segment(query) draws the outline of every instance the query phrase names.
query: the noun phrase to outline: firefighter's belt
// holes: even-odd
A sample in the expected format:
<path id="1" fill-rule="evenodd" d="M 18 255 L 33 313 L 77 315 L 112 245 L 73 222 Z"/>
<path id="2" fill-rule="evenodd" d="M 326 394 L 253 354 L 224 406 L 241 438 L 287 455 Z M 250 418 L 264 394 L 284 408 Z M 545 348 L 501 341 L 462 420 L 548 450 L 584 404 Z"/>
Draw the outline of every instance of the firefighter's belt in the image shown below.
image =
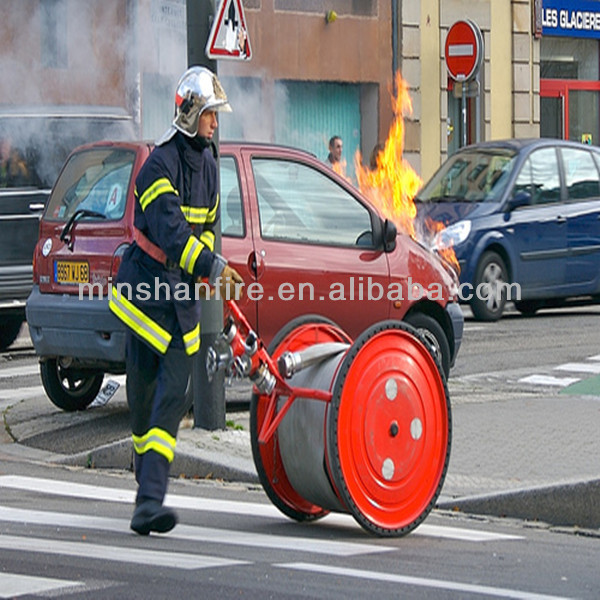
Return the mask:
<path id="1" fill-rule="evenodd" d="M 152 258 L 166 267 L 172 261 L 168 261 L 165 252 L 147 238 L 142 231 L 134 227 L 134 239 L 137 245 L 147 254 Z"/>

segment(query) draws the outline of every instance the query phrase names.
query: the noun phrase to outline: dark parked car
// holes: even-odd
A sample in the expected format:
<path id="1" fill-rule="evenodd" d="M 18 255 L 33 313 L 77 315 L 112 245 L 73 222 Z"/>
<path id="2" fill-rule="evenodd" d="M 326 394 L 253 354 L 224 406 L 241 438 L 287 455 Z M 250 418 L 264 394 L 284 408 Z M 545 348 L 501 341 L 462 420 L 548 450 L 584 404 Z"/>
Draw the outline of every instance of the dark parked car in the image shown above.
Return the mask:
<path id="1" fill-rule="evenodd" d="M 0 350 L 6 349 L 16 339 L 25 318 L 25 302 L 32 289 L 32 265 L 33 251 L 38 238 L 39 220 L 59 171 L 71 150 L 84 142 L 102 139 L 131 139 L 135 136 L 132 120 L 123 109 L 108 107 L 48 106 L 0 108 Z"/>
<path id="2" fill-rule="evenodd" d="M 468 296 L 474 316 L 481 320 L 496 320 L 501 317 L 507 299 L 513 299 L 518 310 L 524 314 L 534 314 L 539 308 L 565 305 L 570 302 L 600 302 L 600 148 L 557 139 L 514 139 L 487 142 L 465 147 L 450 157 L 416 196 L 420 219 L 429 217 L 446 225 L 433 241 L 433 247 L 453 246 L 461 268 L 459 296 L 464 300 Z"/>
<path id="3" fill-rule="evenodd" d="M 398 235 L 394 225 L 380 216 L 359 191 L 313 156 L 290 148 L 262 144 L 222 143 L 220 149 L 222 252 L 242 276 L 248 289 L 240 306 L 255 329 L 267 344 L 284 325 L 297 316 L 314 313 L 333 320 L 355 337 L 373 323 L 386 319 L 403 319 L 423 332 L 447 373 L 455 359 L 462 338 L 463 314 L 456 300 L 457 277 L 435 254 L 404 235 Z M 133 241 L 134 178 L 153 147 L 145 143 L 98 143 L 78 148 L 68 160 L 54 188 L 41 222 L 34 266 L 35 285 L 27 303 L 27 318 L 32 340 L 41 360 L 41 378 L 51 401 L 69 411 L 86 407 L 98 392 L 105 372 L 119 373 L 124 371 L 124 329 L 108 308 L 108 285 L 117 272 L 124 249 Z M 94 286 L 94 298 L 88 295 Z"/>

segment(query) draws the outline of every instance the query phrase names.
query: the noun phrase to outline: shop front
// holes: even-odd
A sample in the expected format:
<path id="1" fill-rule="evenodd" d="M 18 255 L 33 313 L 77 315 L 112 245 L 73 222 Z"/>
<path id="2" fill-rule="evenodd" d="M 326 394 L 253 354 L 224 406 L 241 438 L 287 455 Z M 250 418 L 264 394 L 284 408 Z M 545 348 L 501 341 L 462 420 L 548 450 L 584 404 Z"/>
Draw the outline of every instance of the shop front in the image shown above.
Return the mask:
<path id="1" fill-rule="evenodd" d="M 543 0 L 542 19 L 542 35 L 540 53 L 540 132 L 541 136 L 568 139 L 596 145 L 600 144 L 600 2 L 596 0 Z"/>

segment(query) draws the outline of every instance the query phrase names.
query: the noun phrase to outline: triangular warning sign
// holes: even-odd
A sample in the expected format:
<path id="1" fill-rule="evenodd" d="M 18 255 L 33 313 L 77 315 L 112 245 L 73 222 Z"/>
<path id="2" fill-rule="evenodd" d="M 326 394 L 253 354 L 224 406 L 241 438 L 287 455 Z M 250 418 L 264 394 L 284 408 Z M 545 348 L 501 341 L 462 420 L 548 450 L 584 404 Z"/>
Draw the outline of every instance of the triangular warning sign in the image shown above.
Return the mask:
<path id="1" fill-rule="evenodd" d="M 221 0 L 216 17 L 213 23 L 206 47 L 206 56 L 211 59 L 226 59 L 247 60 L 251 59 L 251 51 L 247 28 L 241 0 Z"/>

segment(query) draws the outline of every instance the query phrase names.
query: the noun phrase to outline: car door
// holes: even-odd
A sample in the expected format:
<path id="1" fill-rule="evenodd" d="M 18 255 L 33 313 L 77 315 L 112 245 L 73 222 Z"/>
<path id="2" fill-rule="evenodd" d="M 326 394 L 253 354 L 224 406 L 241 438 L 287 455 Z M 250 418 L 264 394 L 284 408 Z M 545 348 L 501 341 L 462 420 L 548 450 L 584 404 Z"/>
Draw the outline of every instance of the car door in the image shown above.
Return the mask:
<path id="1" fill-rule="evenodd" d="M 41 190 L 30 188 L 6 188 L 0 190 L 0 300 L 25 300 L 30 292 L 32 284 L 32 262 L 34 248 L 38 238 L 39 220 L 49 195 L 49 190 Z"/>
<path id="2" fill-rule="evenodd" d="M 567 261 L 566 282 L 569 287 L 569 292 L 575 294 L 585 294 L 597 292 L 599 288 L 600 275 L 600 179 L 598 169 L 591 152 L 584 148 L 565 148 L 560 149 L 563 164 L 568 202 L 567 207 L 567 238 L 569 253 Z"/>
<path id="3" fill-rule="evenodd" d="M 275 154 L 249 152 L 245 158 L 245 165 L 250 171 L 247 175 L 250 198 L 257 216 L 252 222 L 255 257 L 255 295 L 248 289 L 248 295 L 256 298 L 258 329 L 262 336 L 270 337 L 291 320 L 299 315 L 316 314 L 330 318 L 352 335 L 356 335 L 374 322 L 389 317 L 389 303 L 384 295 L 379 299 L 379 292 L 386 289 L 389 278 L 388 261 L 383 249 L 373 247 L 373 221 L 379 218 L 350 191 L 351 187 L 344 187 L 328 169 L 304 162 L 300 157 L 279 157 Z"/>
<path id="4" fill-rule="evenodd" d="M 511 196 L 516 197 L 518 193 L 524 191 L 530 194 L 532 200 L 529 204 L 514 209 L 505 216 L 505 232 L 514 252 L 514 281 L 520 284 L 524 296 L 532 291 L 535 295 L 549 290 L 553 291 L 564 286 L 568 251 L 567 244 L 567 219 L 564 205 L 561 201 L 562 197 L 560 173 L 557 151 L 554 147 L 534 149 L 523 164 L 517 176 Z"/>
<path id="5" fill-rule="evenodd" d="M 256 280 L 255 255 L 252 226 L 252 208 L 248 199 L 249 193 L 243 166 L 239 161 L 239 155 L 234 152 L 223 151 L 220 156 L 219 164 L 220 168 L 220 197 L 221 205 L 220 214 L 222 238 L 222 253 L 243 278 L 247 287 Z M 238 304 L 253 327 L 257 328 L 258 315 L 256 302 L 252 302 L 246 293 Z"/>

